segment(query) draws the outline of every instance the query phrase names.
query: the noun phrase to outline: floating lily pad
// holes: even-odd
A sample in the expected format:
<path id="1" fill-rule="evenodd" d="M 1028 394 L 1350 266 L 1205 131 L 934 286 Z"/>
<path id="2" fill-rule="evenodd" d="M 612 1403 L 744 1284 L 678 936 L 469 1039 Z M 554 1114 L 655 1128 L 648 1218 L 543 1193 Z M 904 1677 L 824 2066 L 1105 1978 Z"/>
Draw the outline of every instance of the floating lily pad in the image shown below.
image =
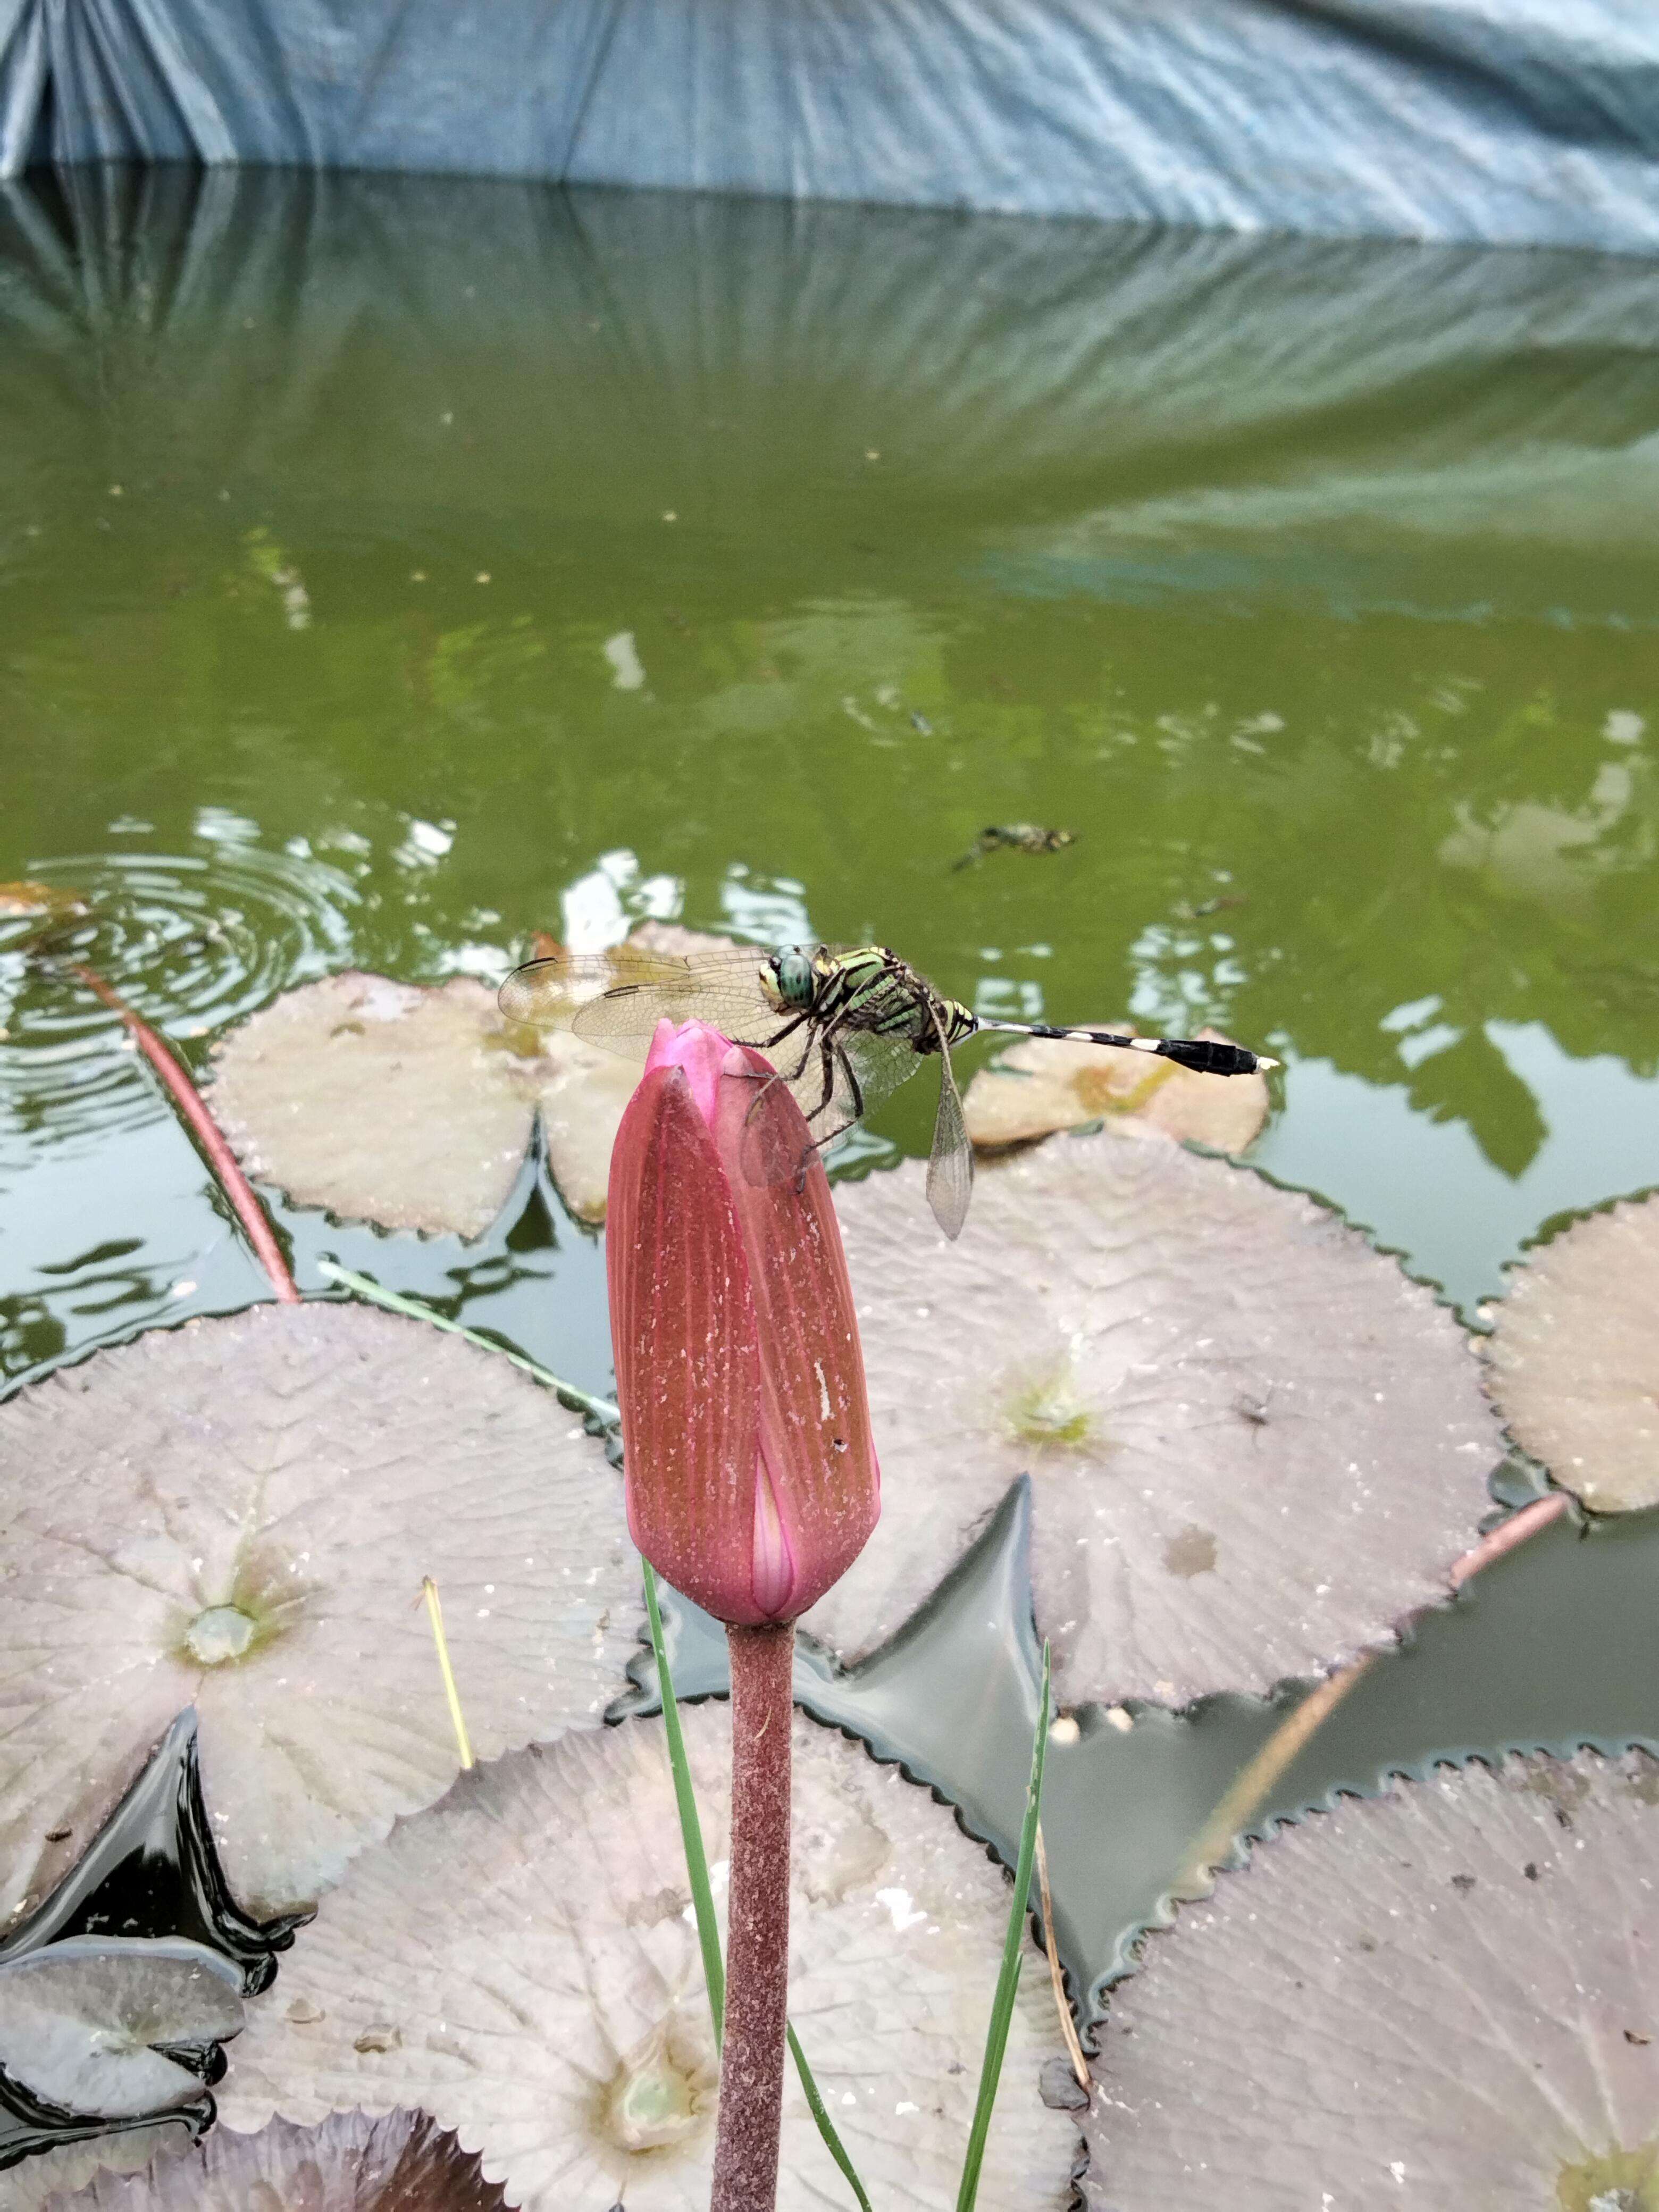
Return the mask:
<path id="1" fill-rule="evenodd" d="M 1448 1595 L 1448 1569 L 1473 1540 L 1502 1443 L 1463 1331 L 1434 1297 L 1322 1206 L 1130 1126 L 1113 1133 L 1058 1137 L 987 1177 L 962 1240 L 947 1245 L 927 1215 L 920 1163 L 838 1192 L 885 1485 L 881 1523 L 850 1573 L 805 1617 L 808 1627 L 845 1654 L 866 1651 L 893 1633 L 933 1587 L 1017 1473 L 1034 1481 L 1033 1577 L 1039 1628 L 1053 1641 L 1061 1698 L 1186 1699 L 1224 1687 L 1261 1690 L 1387 1641 L 1402 1615 Z"/>
<path id="2" fill-rule="evenodd" d="M 77 2192 L 99 2181 L 143 2170 L 190 2147 L 191 2138 L 183 2124 L 135 2127 L 69 2142 L 29 2155 L 0 2173 L 0 2197 L 8 2212 L 68 2212 L 82 2203 Z"/>
<path id="3" fill-rule="evenodd" d="M 1267 1080 L 1261 1073 L 1231 1078 L 1195 1073 L 1170 1060 L 1070 1041 L 1032 1038 L 1014 1044 L 975 1073 L 964 1097 L 964 1110 L 975 1147 L 993 1152 L 1031 1143 L 1055 1132 L 1128 1115 L 1177 1139 L 1195 1140 L 1223 1152 L 1241 1153 L 1261 1131 L 1269 1109 Z M 1195 1033 L 1202 1039 L 1227 1042 L 1219 1032 L 1206 1029 Z M 1133 1024 L 1125 1024 L 1122 1033 L 1136 1034 Z"/>
<path id="4" fill-rule="evenodd" d="M 375 2120 L 356 2112 L 335 2114 L 316 2129 L 300 2129 L 280 2121 L 246 2136 L 218 2127 L 198 2149 L 163 2149 L 143 2171 L 125 2176 L 106 2172 L 82 2191 L 60 2191 L 45 2198 L 41 2212 L 506 2212 L 501 2191 L 483 2180 L 477 2161 L 423 2114 L 399 2112 Z"/>
<path id="5" fill-rule="evenodd" d="M 641 1720 L 465 1776 L 441 1806 L 400 1826 L 324 1904 L 249 2027 L 220 2100 L 233 2127 L 263 2127 L 276 2112 L 309 2124 L 335 2109 L 421 2107 L 452 2130 L 525 2212 L 627 2204 L 629 2212 L 701 2212 L 708 2197 L 717 2067 L 661 1724 Z M 828 2106 L 876 2203 L 944 2209 L 954 2204 L 1009 1897 L 1006 1880 L 932 1797 L 834 1733 L 797 1720 L 790 2007 Z M 980 2201 L 1003 2208 L 1068 2205 L 1076 2123 L 1042 2102 L 1038 2073 L 1062 2048 L 1046 1977 L 1024 1975 Z M 686 1733 L 717 1890 L 724 1890 L 730 1724 L 723 1705 L 687 1711 Z M 841 2203 L 842 2186 L 791 2075 L 787 2083 L 780 2205 L 793 2212 Z"/>
<path id="6" fill-rule="evenodd" d="M 638 1590 L 618 1482 L 575 1418 L 506 1363 L 416 1322 L 352 1306 L 269 1307 L 149 1335 L 54 1376 L 0 1407 L 0 1519 L 5 1728 L 0 1737 L 0 1908 L 15 1915 L 40 1899 L 83 1849 L 179 1711 L 197 1707 L 202 1788 L 220 1856 L 237 1898 L 264 1916 L 306 1902 L 394 1817 L 436 1799 L 457 1772 L 458 1755 L 420 1589 L 424 1575 L 438 1579 L 466 1720 L 482 1756 L 597 1723 L 634 1644 Z"/>
<path id="7" fill-rule="evenodd" d="M 78 1937 L 0 1963 L 0 2068 L 39 2101 L 70 2115 L 129 2118 L 161 2112 L 201 2096 L 212 2046 L 240 2033 L 243 2021 L 240 1972 L 229 1960 L 191 1942 Z"/>
<path id="8" fill-rule="evenodd" d="M 499 1014 L 493 990 L 469 977 L 424 988 L 351 970 L 289 991 L 229 1034 L 216 1049 L 210 1104 L 250 1175 L 276 1184 L 295 1201 L 393 1228 L 479 1235 L 495 1216 L 518 1175 L 538 1106 L 544 1114 L 550 1164 L 570 1206 L 585 1218 L 603 1218 L 611 1139 L 639 1072 L 624 1060 L 573 1036 L 510 1029 Z"/>
<path id="9" fill-rule="evenodd" d="M 1659 2000 L 1651 1965 L 1659 1943 L 1659 1767 L 1639 1753 L 1615 1764 L 1585 1753 L 1564 1765 L 1540 1758 L 1437 1774 L 1382 1801 L 1348 1802 L 1258 1848 L 1245 1870 L 1220 1876 L 1213 1902 L 1182 1910 L 1173 1935 L 1152 1939 L 1140 1973 L 1115 1991 L 1100 2041 L 1085 2197 L 1098 2212 L 1275 2212 L 1302 2205 L 1358 2212 L 1547 2206 L 1565 2212 L 1642 2212 L 1659 2201 Z"/>
<path id="10" fill-rule="evenodd" d="M 1490 1390 L 1516 1442 L 1547 1466 L 1555 1480 L 1596 1511 L 1626 1511 L 1659 1504 L 1659 1193 L 1580 1219 L 1513 1268 L 1486 1348 Z"/>

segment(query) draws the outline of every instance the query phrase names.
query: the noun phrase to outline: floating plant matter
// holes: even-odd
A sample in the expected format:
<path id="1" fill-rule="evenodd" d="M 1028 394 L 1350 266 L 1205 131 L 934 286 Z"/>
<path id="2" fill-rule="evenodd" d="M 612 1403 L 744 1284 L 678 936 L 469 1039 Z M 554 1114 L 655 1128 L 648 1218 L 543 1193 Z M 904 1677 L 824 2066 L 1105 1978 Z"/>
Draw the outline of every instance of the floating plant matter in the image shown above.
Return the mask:
<path id="1" fill-rule="evenodd" d="M 477 2162 L 423 2114 L 399 2111 L 374 2120 L 358 2112 L 337 2113 L 313 2130 L 277 2122 L 252 2136 L 216 2128 L 197 2149 L 169 2146 L 158 2151 L 145 2169 L 132 2174 L 104 2173 L 86 2188 L 55 2191 L 40 2200 L 40 2212 L 505 2212 L 501 2192 L 482 2179 Z"/>
<path id="2" fill-rule="evenodd" d="M 1512 1268 L 1486 1352 L 1491 1393 L 1514 1438 L 1592 1510 L 1609 1513 L 1659 1504 L 1659 1193 L 1583 1218 Z"/>
<path id="3" fill-rule="evenodd" d="M 289 992 L 227 1036 L 217 1048 L 210 1104 L 249 1173 L 281 1187 L 294 1201 L 394 1228 L 479 1235 L 495 1216 L 518 1175 L 538 1108 L 542 1112 L 551 1169 L 574 1212 L 602 1219 L 611 1140 L 637 1074 L 612 1054 L 568 1036 L 544 1038 L 504 1024 L 489 988 L 467 977 L 424 988 L 350 970 Z"/>
<path id="4" fill-rule="evenodd" d="M 1584 1753 L 1566 1764 L 1538 1758 L 1435 1774 L 1381 1801 L 1348 1801 L 1258 1847 L 1244 1870 L 1220 1876 L 1213 1903 L 1183 1909 L 1173 1935 L 1152 1939 L 1140 1973 L 1115 1991 L 1101 2037 L 1085 2197 L 1097 2212 L 1273 2212 L 1302 2204 L 1365 2212 L 1548 2205 L 1570 2212 L 1638 2212 L 1659 2191 L 1659 2005 L 1651 1966 L 1659 1940 L 1659 1766 L 1639 1753 L 1616 1763 Z"/>
<path id="5" fill-rule="evenodd" d="M 314 2123 L 333 2109 L 421 2107 L 452 2130 L 525 2212 L 565 2212 L 625 2202 L 629 2212 L 695 2212 L 708 2204 L 716 2077 L 714 2051 L 663 1733 L 658 1723 L 631 1722 L 465 1775 L 441 1806 L 398 1826 L 324 1902 L 238 2049 L 220 2104 L 231 2126 L 263 2127 L 275 2112 Z M 941 2209 L 953 2205 L 1009 1898 L 1006 1881 L 931 1796 L 832 1733 L 797 1719 L 790 2007 L 826 2103 L 875 2203 Z M 1066 2206 L 1077 2140 L 1074 2120 L 1042 2103 L 1038 2074 L 1063 2049 L 1046 1979 L 1033 1971 L 1021 1989 L 981 2200 L 1000 2208 Z M 709 1705 L 684 1714 L 688 1745 L 716 1881 L 727 1855 L 728 1712 Z M 793 2212 L 842 2202 L 842 2187 L 792 2078 L 785 2112 L 780 2206 Z"/>
<path id="6" fill-rule="evenodd" d="M 46 2106 L 73 2116 L 132 2118 L 179 2106 L 202 2096 L 213 2047 L 240 2033 L 243 2021 L 242 1978 L 234 1965 L 205 1947 L 187 1941 L 77 1937 L 0 1963 L 0 2066 L 7 2077 Z"/>
<path id="7" fill-rule="evenodd" d="M 0 1518 L 7 1530 L 4 1608 L 8 1727 L 0 1745 L 0 1908 L 14 1916 L 39 1899 L 85 1845 L 178 1712 L 197 1707 L 203 1791 L 220 1856 L 238 1899 L 262 1915 L 308 1902 L 359 1846 L 444 1791 L 459 1763 L 420 1595 L 424 1575 L 440 1577 L 468 1724 L 483 1756 L 597 1722 L 633 1645 L 638 1589 L 618 1484 L 577 1420 L 507 1364 L 417 1323 L 353 1306 L 270 1307 L 154 1334 L 54 1376 L 0 1407 Z"/>
<path id="8" fill-rule="evenodd" d="M 1177 1702 L 1224 1687 L 1263 1689 L 1386 1641 L 1402 1615 L 1449 1594 L 1448 1570 L 1472 1540 L 1503 1446 L 1463 1331 L 1431 1294 L 1322 1206 L 1134 1127 L 1092 1136 L 1060 1136 L 988 1176 L 972 1224 L 955 1248 L 932 1231 L 917 1164 L 840 1191 L 838 1200 L 864 1342 L 878 1454 L 904 1478 L 888 1484 L 881 1522 L 860 1559 L 803 1624 L 842 1652 L 865 1652 L 891 1634 L 928 1593 L 1018 1472 L 1034 1478 L 1033 1576 L 1039 1629 L 1054 1642 L 1057 1693 L 1064 1702 L 1134 1696 Z"/>
<path id="9" fill-rule="evenodd" d="M 974 1075 L 963 1100 L 969 1132 L 975 1148 L 992 1152 L 1034 1142 L 1051 1133 L 1129 1115 L 1176 1139 L 1195 1140 L 1223 1152 L 1242 1153 L 1261 1131 L 1268 1110 L 1267 1083 L 1262 1073 L 1228 1078 L 1196 1072 L 1165 1059 L 1109 1051 L 1073 1041 L 1032 1038 L 1011 1046 Z M 1204 1042 L 1225 1042 L 1216 1030 L 1200 1030 L 1195 1035 Z"/>

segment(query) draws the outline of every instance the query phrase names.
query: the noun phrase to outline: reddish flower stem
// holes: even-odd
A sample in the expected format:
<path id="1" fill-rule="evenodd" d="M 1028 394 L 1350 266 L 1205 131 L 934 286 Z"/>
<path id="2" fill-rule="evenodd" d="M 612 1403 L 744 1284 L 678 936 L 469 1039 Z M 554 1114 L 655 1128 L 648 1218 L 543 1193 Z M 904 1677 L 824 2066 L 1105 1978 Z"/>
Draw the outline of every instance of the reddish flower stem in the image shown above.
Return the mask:
<path id="1" fill-rule="evenodd" d="M 71 972 L 118 1016 L 165 1087 L 204 1156 L 271 1281 L 276 1297 L 280 1303 L 301 1303 L 301 1295 L 270 1224 L 224 1136 L 213 1120 L 189 1075 L 160 1034 L 142 1020 L 95 970 L 79 963 L 71 963 Z"/>
<path id="2" fill-rule="evenodd" d="M 724 2039 L 710 2212 L 775 2212 L 787 2022 L 790 1879 L 792 1683 L 793 1625 L 728 1628 L 733 1737 L 731 1857 Z"/>

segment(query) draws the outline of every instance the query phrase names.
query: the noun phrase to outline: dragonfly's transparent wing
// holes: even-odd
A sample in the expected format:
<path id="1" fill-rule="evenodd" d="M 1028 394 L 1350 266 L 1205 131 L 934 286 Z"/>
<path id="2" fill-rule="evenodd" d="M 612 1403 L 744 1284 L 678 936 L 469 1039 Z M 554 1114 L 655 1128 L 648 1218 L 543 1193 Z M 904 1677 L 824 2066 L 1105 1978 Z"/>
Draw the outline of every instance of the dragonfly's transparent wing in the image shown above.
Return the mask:
<path id="1" fill-rule="evenodd" d="M 769 955 L 763 947 L 743 947 L 684 957 L 622 946 L 594 955 L 562 954 L 520 967 L 502 984 L 499 1002 L 507 1018 L 538 1027 L 564 1028 L 626 1056 L 644 1057 L 659 1020 L 702 1019 L 735 1040 L 763 1045 L 787 1021 L 769 1003 L 760 981 Z"/>
<path id="2" fill-rule="evenodd" d="M 974 1178 L 974 1156 L 945 1033 L 934 1017 L 939 1037 L 940 1092 L 926 1187 L 929 1206 L 946 1237 L 953 1241 L 960 1235 L 968 1214 Z"/>

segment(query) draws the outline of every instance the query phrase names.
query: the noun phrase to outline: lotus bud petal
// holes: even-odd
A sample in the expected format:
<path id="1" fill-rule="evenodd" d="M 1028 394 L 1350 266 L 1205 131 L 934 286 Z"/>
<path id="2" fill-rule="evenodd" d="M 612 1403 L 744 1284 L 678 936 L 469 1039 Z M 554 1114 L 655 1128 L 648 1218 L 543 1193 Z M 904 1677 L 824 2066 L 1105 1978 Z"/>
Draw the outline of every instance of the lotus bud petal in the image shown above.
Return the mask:
<path id="1" fill-rule="evenodd" d="M 699 1023 L 661 1024 L 613 1147 L 607 1217 L 607 1263 L 630 1529 L 641 1551 L 676 1588 L 726 1623 L 750 1626 L 793 1620 L 815 1602 L 858 1557 L 879 1515 L 879 1484 L 853 1302 L 834 1205 L 811 1131 L 790 1091 L 760 1054 Z"/>

